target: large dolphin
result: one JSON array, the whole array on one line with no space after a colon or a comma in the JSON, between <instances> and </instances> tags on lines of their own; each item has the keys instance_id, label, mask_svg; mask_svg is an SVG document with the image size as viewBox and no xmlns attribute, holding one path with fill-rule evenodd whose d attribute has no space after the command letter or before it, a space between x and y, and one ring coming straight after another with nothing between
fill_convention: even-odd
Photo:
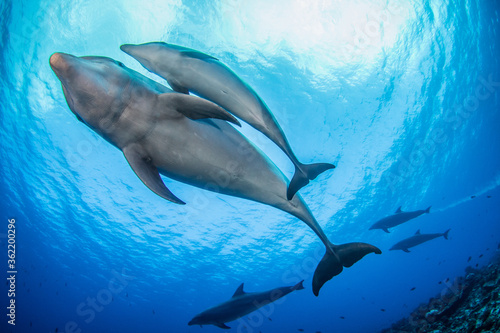
<instances>
[{"instance_id":1,"label":"large dolphin","mask_svg":"<svg viewBox=\"0 0 500 333\"><path fill-rule=\"evenodd\" d=\"M408 212L403 212L400 206L397 210L394 215L389 216L381 219L371 226L368 230L377 229L381 229L388 233L389 233L388 228L394 227L417 217L425 213L430 213L431 205L427 209Z\"/></svg>"},{"instance_id":2,"label":"large dolphin","mask_svg":"<svg viewBox=\"0 0 500 333\"><path fill-rule=\"evenodd\" d=\"M50 58L50 65L62 84L63 91L70 109L79 119L109 142L122 151L132 169L147 187L160 196L175 203L184 204L163 183L160 173L170 178L198 187L267 204L289 213L305 222L317 235L326 247L326 252L313 275L313 291L316 296L323 284L342 271L344 267L350 267L368 253L382 253L377 247L363 243L351 243L336 245L331 243L299 195L294 196L291 201L286 198L287 179L269 159L226 121L210 118L218 118L236 122L229 113L215 104L197 97L173 92L165 87L126 67L121 63L106 57L77 57L62 53L54 53Z\"/></svg>"},{"instance_id":3,"label":"large dolphin","mask_svg":"<svg viewBox=\"0 0 500 333\"><path fill-rule=\"evenodd\" d=\"M188 94L190 92L216 103L264 134L283 150L293 163L295 167L295 172L287 191L287 198L291 199L297 191L326 170L336 168L333 164L322 163L305 165L299 162L292 150L282 129L265 103L251 87L241 79L230 69L216 58L195 50L162 42L153 42L139 45L125 44L121 46L121 50L132 56L150 71L166 79L174 91Z\"/></svg>"},{"instance_id":4,"label":"large dolphin","mask_svg":"<svg viewBox=\"0 0 500 333\"><path fill-rule=\"evenodd\" d=\"M303 288L303 280L293 286L277 288L263 292L246 293L243 289L243 283L238 287L231 299L225 302L204 311L196 315L187 325L213 325L225 329L231 329L224 323L233 321L253 312L260 308L273 302L285 296L293 291L305 289Z\"/></svg>"},{"instance_id":5,"label":"large dolphin","mask_svg":"<svg viewBox=\"0 0 500 333\"><path fill-rule=\"evenodd\" d=\"M448 240L448 234L451 229L449 229L443 233L427 234L421 234L419 229L413 236L396 243L390 250L401 250L405 252L411 252L407 249L419 245L423 243L442 236Z\"/></svg>"}]
</instances>

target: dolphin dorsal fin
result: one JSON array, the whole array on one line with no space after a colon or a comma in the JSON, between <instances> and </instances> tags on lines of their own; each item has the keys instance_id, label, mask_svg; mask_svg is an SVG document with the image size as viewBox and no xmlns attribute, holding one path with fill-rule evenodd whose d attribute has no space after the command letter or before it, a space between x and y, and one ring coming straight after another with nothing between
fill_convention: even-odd
<instances>
[{"instance_id":1,"label":"dolphin dorsal fin","mask_svg":"<svg viewBox=\"0 0 500 333\"><path fill-rule=\"evenodd\" d=\"M232 297L233 297L233 298L238 296L243 295L246 293L243 291L244 283L242 283L236 290Z\"/></svg>"},{"instance_id":2,"label":"dolphin dorsal fin","mask_svg":"<svg viewBox=\"0 0 500 333\"><path fill-rule=\"evenodd\" d=\"M415 235L420 235L421 233L420 234L420 229L416 231Z\"/></svg>"},{"instance_id":3,"label":"dolphin dorsal fin","mask_svg":"<svg viewBox=\"0 0 500 333\"><path fill-rule=\"evenodd\" d=\"M402 209L401 211L402 206L400 206L396 211L395 213L397 214L398 213L402 213Z\"/></svg>"},{"instance_id":4,"label":"dolphin dorsal fin","mask_svg":"<svg viewBox=\"0 0 500 333\"><path fill-rule=\"evenodd\" d=\"M181 55L197 59L204 60L214 60L218 61L218 59L214 57L198 51L189 49L187 50L180 51Z\"/></svg>"}]
</instances>

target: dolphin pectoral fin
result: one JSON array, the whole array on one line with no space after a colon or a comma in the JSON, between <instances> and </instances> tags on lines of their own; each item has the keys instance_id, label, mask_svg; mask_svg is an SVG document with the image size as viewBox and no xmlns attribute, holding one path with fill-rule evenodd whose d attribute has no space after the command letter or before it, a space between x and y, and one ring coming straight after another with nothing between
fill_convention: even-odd
<instances>
[{"instance_id":1,"label":"dolphin pectoral fin","mask_svg":"<svg viewBox=\"0 0 500 333\"><path fill-rule=\"evenodd\" d=\"M165 185L162 180L156 167L152 163L150 158L142 153L140 146L136 145L129 145L123 149L124 156L135 173L148 188L158 195L165 199L178 204L186 204L174 195Z\"/></svg>"},{"instance_id":2,"label":"dolphin pectoral fin","mask_svg":"<svg viewBox=\"0 0 500 333\"><path fill-rule=\"evenodd\" d=\"M176 92L189 95L189 90L186 88L176 83L171 80L167 80L168 83L172 89L173 90Z\"/></svg>"},{"instance_id":3,"label":"dolphin pectoral fin","mask_svg":"<svg viewBox=\"0 0 500 333\"><path fill-rule=\"evenodd\" d=\"M329 280L343 271L343 267L337 255L328 249L320 262L317 267L314 273L312 287L314 295L318 296L320 290L323 285Z\"/></svg>"},{"instance_id":4,"label":"dolphin pectoral fin","mask_svg":"<svg viewBox=\"0 0 500 333\"><path fill-rule=\"evenodd\" d=\"M186 51L181 51L181 55L192 58L202 60L214 60L218 61L218 59L214 57L198 51L194 50L184 50Z\"/></svg>"},{"instance_id":5,"label":"dolphin pectoral fin","mask_svg":"<svg viewBox=\"0 0 500 333\"><path fill-rule=\"evenodd\" d=\"M381 254L382 252L380 249L370 244L358 242L355 242L338 245L334 245L333 249L340 259L340 261L344 267L351 267L355 263L361 259L367 254L372 253Z\"/></svg>"},{"instance_id":6,"label":"dolphin pectoral fin","mask_svg":"<svg viewBox=\"0 0 500 333\"><path fill-rule=\"evenodd\" d=\"M303 164L298 167L296 165L294 175L291 181L287 190L287 199L291 200L296 193L298 191L309 183L310 180L314 180L318 175L330 169L334 169L336 165L325 163L317 163L315 164Z\"/></svg>"},{"instance_id":7,"label":"dolphin pectoral fin","mask_svg":"<svg viewBox=\"0 0 500 333\"><path fill-rule=\"evenodd\" d=\"M407 253L411 253L410 252L407 248L404 248L401 250Z\"/></svg>"},{"instance_id":8,"label":"dolphin pectoral fin","mask_svg":"<svg viewBox=\"0 0 500 333\"><path fill-rule=\"evenodd\" d=\"M389 233L391 232L387 229L389 228L383 228L381 229L387 233Z\"/></svg>"},{"instance_id":9,"label":"dolphin pectoral fin","mask_svg":"<svg viewBox=\"0 0 500 333\"><path fill-rule=\"evenodd\" d=\"M177 93L166 93L159 95L160 104L166 108L173 107L176 111L193 120L212 118L224 120L232 123L236 125L241 126L238 120L228 112L219 106L207 100L194 96Z\"/></svg>"},{"instance_id":10,"label":"dolphin pectoral fin","mask_svg":"<svg viewBox=\"0 0 500 333\"><path fill-rule=\"evenodd\" d=\"M223 323L215 323L217 324L213 324L216 326L223 329L229 329L231 328Z\"/></svg>"}]
</instances>

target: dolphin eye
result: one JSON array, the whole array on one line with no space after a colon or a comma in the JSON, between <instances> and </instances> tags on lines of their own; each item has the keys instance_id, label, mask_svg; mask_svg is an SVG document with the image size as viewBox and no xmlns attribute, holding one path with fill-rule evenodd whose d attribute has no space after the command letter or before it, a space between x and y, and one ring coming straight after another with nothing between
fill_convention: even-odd
<instances>
[{"instance_id":1,"label":"dolphin eye","mask_svg":"<svg viewBox=\"0 0 500 333\"><path fill-rule=\"evenodd\" d=\"M125 68L125 67L123 63L118 61L117 63L118 65L119 66L123 68Z\"/></svg>"}]
</instances>

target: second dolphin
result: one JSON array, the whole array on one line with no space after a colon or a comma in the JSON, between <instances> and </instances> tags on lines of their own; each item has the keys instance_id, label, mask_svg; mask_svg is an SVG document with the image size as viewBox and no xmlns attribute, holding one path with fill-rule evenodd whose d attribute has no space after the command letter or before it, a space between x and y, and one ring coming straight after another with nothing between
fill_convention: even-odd
<instances>
[{"instance_id":1,"label":"second dolphin","mask_svg":"<svg viewBox=\"0 0 500 333\"><path fill-rule=\"evenodd\" d=\"M187 325L213 325L225 329L229 329L231 328L224 323L238 319L257 310L262 307L267 305L285 296L293 291L305 289L303 288L303 280L293 286L289 287L282 287L263 292L246 293L243 289L243 283L238 287L231 299L225 302L204 311L195 316Z\"/></svg>"},{"instance_id":2,"label":"second dolphin","mask_svg":"<svg viewBox=\"0 0 500 333\"><path fill-rule=\"evenodd\" d=\"M167 80L174 91L188 94L192 92L221 106L231 113L249 124L264 134L283 150L293 163L295 167L295 173L287 189L287 199L291 199L299 189L306 185L324 171L335 168L332 164L325 163L309 164L302 164L294 154L282 129L265 103L251 87L241 79L230 69L216 58L195 50L176 45L159 42L152 42L139 45L126 44L121 46L121 50L133 57L142 64L145 68Z\"/></svg>"}]
</instances>

